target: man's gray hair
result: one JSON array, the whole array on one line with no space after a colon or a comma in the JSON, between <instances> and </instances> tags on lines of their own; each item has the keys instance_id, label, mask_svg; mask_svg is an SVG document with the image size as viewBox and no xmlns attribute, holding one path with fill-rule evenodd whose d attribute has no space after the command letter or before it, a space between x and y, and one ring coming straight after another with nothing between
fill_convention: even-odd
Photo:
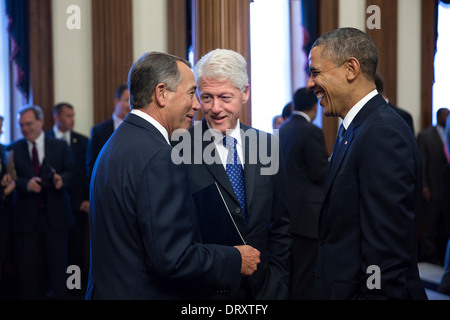
<instances>
[{"instance_id":1,"label":"man's gray hair","mask_svg":"<svg viewBox=\"0 0 450 320\"><path fill-rule=\"evenodd\" d=\"M354 28L341 28L339 29L333 30L321 36L313 43L312 48L319 46L323 46L322 56L323 56L331 60L337 65L342 65L348 58L353 57L359 61L363 74L369 79L374 80L378 62L378 55L377 50L373 42L369 36L361 30Z\"/></svg>"},{"instance_id":2,"label":"man's gray hair","mask_svg":"<svg viewBox=\"0 0 450 320\"><path fill-rule=\"evenodd\" d=\"M30 111L31 111L34 113L36 120L39 120L44 119L44 114L42 109L40 106L34 105L29 104L22 107L18 112L18 118L24 113Z\"/></svg>"},{"instance_id":3,"label":"man's gray hair","mask_svg":"<svg viewBox=\"0 0 450 320\"><path fill-rule=\"evenodd\" d=\"M183 80L176 61L179 61L191 68L191 64L186 60L176 56L159 52L150 52L142 55L133 65L130 70L128 77L128 87L130 95L130 107L133 109L145 109L152 101L152 96L155 91L158 84L164 83L169 91L175 92L178 86Z\"/></svg>"},{"instance_id":4,"label":"man's gray hair","mask_svg":"<svg viewBox=\"0 0 450 320\"><path fill-rule=\"evenodd\" d=\"M216 49L209 52L199 60L194 69L194 72L198 86L202 77L222 81L229 79L236 88L243 92L248 84L247 63L242 55L232 50L222 49Z\"/></svg>"}]
</instances>

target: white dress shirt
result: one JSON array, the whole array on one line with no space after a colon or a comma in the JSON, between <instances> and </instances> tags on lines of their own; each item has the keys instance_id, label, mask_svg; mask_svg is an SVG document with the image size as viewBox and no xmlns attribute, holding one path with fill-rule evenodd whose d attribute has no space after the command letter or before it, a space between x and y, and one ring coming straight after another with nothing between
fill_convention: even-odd
<instances>
[{"instance_id":1,"label":"white dress shirt","mask_svg":"<svg viewBox=\"0 0 450 320\"><path fill-rule=\"evenodd\" d=\"M35 142L39 160L40 165L42 165L45 155L45 143L44 134L42 131L39 136L36 140ZM31 161L33 158L32 154L33 144L32 142L27 140L29 154L30 156Z\"/></svg>"},{"instance_id":2,"label":"white dress shirt","mask_svg":"<svg viewBox=\"0 0 450 320\"><path fill-rule=\"evenodd\" d=\"M243 147L240 127L240 123L239 119L238 119L236 127L230 132L230 130L227 130L227 134L231 137L235 138L237 142L236 145L237 153L241 164L244 168L243 155ZM223 140L224 136L222 136L222 139L215 139L214 141L216 150L225 169L226 171L226 162L228 154L228 150L227 148L223 146ZM211 129L211 128L208 123L208 128Z\"/></svg>"},{"instance_id":3,"label":"white dress shirt","mask_svg":"<svg viewBox=\"0 0 450 320\"><path fill-rule=\"evenodd\" d=\"M71 144L71 131L69 130L65 132L60 131L57 127L56 124L53 128L53 133L54 131L55 138L60 139L61 139L67 142L70 147Z\"/></svg>"},{"instance_id":4,"label":"white dress shirt","mask_svg":"<svg viewBox=\"0 0 450 320\"><path fill-rule=\"evenodd\" d=\"M147 121L151 124L162 134L169 145L170 145L170 143L167 130L156 120L149 115L137 109L132 109L131 113L142 118Z\"/></svg>"},{"instance_id":5,"label":"white dress shirt","mask_svg":"<svg viewBox=\"0 0 450 320\"><path fill-rule=\"evenodd\" d=\"M344 118L343 123L344 128L347 130L353 120L365 104L376 95L378 94L378 92L375 88L373 91L368 94L353 106Z\"/></svg>"}]
</instances>

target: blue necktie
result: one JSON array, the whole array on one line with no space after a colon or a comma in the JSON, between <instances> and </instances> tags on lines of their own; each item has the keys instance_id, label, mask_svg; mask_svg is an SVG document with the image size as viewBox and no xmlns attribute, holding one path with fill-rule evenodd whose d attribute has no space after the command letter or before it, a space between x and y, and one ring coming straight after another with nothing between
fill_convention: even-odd
<instances>
[{"instance_id":1,"label":"blue necktie","mask_svg":"<svg viewBox=\"0 0 450 320\"><path fill-rule=\"evenodd\" d=\"M336 141L334 147L332 155L331 160L335 157L334 156L337 152L339 148L340 144L342 141L344 135L346 131L342 123L339 128Z\"/></svg>"},{"instance_id":2,"label":"blue necktie","mask_svg":"<svg viewBox=\"0 0 450 320\"><path fill-rule=\"evenodd\" d=\"M238 157L236 146L237 140L229 136L226 136L223 140L223 145L227 148L228 152L226 163L226 171L238 200L242 211L244 222L246 221L246 203L245 192L244 171Z\"/></svg>"}]
</instances>

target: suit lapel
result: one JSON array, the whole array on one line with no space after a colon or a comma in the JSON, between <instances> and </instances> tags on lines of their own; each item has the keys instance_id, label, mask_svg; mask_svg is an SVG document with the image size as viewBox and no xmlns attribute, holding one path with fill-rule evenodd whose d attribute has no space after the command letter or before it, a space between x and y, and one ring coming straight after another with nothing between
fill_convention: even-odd
<instances>
[{"instance_id":1,"label":"suit lapel","mask_svg":"<svg viewBox=\"0 0 450 320\"><path fill-rule=\"evenodd\" d=\"M243 148L244 168L245 185L246 201L247 208L249 208L249 205L251 202L255 186L255 177L257 168L257 164L253 163L250 163L251 155L258 155L257 147L259 142L259 137L257 134L257 143L248 143L245 139L245 134L242 138ZM241 128L245 133L250 127L241 124ZM246 211L250 214L249 210Z\"/></svg>"},{"instance_id":2,"label":"suit lapel","mask_svg":"<svg viewBox=\"0 0 450 320\"><path fill-rule=\"evenodd\" d=\"M21 142L20 146L14 149L14 159L15 163L23 163L23 169L27 172L26 176L31 177L35 176L34 175L32 162L28 148L27 140L23 139ZM19 167L21 166L16 166Z\"/></svg>"},{"instance_id":3,"label":"suit lapel","mask_svg":"<svg viewBox=\"0 0 450 320\"><path fill-rule=\"evenodd\" d=\"M359 126L363 123L374 110L381 105L386 104L386 102L379 93L368 101L355 117L349 127L345 133L342 141L333 159L328 172L325 184L324 191L324 200L327 196L333 182L349 147L353 140L354 134L356 130L357 132Z\"/></svg>"},{"instance_id":4,"label":"suit lapel","mask_svg":"<svg viewBox=\"0 0 450 320\"><path fill-rule=\"evenodd\" d=\"M233 198L237 203L238 201L230 181L228 175L223 166L217 154L216 156L216 151L215 146L211 151L215 153L211 156L215 157L216 161L209 165L204 162L205 154L200 155L205 166L211 173L220 186L226 190ZM212 136L209 131L206 122L203 118L202 124L202 138L201 136L202 150L203 153L207 147L209 152L212 143L214 144ZM194 141L194 146L201 141L196 140L198 141ZM198 137L194 137L195 140ZM193 152L196 152L195 148Z\"/></svg>"},{"instance_id":5,"label":"suit lapel","mask_svg":"<svg viewBox=\"0 0 450 320\"><path fill-rule=\"evenodd\" d=\"M353 139L354 129L354 125L352 122L349 127L346 131L344 135L341 143L338 149L333 152L332 161L327 177L325 185L324 194L326 196L332 184L340 166L349 147Z\"/></svg>"}]
</instances>

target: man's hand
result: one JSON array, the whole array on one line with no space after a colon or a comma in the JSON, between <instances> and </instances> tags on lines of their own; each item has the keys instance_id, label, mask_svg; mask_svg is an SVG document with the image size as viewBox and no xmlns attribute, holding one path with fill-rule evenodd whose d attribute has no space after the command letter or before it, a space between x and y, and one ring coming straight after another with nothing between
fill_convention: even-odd
<instances>
[{"instance_id":1,"label":"man's hand","mask_svg":"<svg viewBox=\"0 0 450 320\"><path fill-rule=\"evenodd\" d=\"M244 276L249 276L253 274L257 269L257 264L261 263L260 262L260 252L252 247L247 245L242 245L244 246L235 246L240 252L242 260L241 270L241 274Z\"/></svg>"},{"instance_id":2,"label":"man's hand","mask_svg":"<svg viewBox=\"0 0 450 320\"><path fill-rule=\"evenodd\" d=\"M55 172L54 171L53 178L53 182L56 189L59 190L63 187L63 181L62 176L58 174Z\"/></svg>"},{"instance_id":3,"label":"man's hand","mask_svg":"<svg viewBox=\"0 0 450 320\"><path fill-rule=\"evenodd\" d=\"M11 194L14 190L16 185L14 180L12 180L10 175L9 174L5 174L2 179L1 184L2 187L4 187L4 194L7 195Z\"/></svg>"},{"instance_id":4,"label":"man's hand","mask_svg":"<svg viewBox=\"0 0 450 320\"><path fill-rule=\"evenodd\" d=\"M89 213L89 202L88 200L84 200L84 202L83 200L80 206L80 211L82 211L86 213Z\"/></svg>"},{"instance_id":5,"label":"man's hand","mask_svg":"<svg viewBox=\"0 0 450 320\"><path fill-rule=\"evenodd\" d=\"M30 179L27 185L27 189L28 191L36 193L40 193L42 189L41 184L40 186L41 178L39 177L34 177Z\"/></svg>"}]
</instances>

